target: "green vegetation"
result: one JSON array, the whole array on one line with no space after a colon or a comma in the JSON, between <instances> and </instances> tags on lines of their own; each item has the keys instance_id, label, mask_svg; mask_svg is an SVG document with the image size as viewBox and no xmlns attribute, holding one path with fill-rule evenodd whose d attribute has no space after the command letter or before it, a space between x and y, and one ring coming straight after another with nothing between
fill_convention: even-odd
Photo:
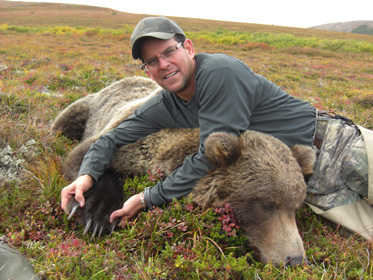
<instances>
[{"instance_id":1,"label":"green vegetation","mask_svg":"<svg viewBox=\"0 0 373 280\"><path fill-rule=\"evenodd\" d=\"M326 50L336 52L367 53L373 54L373 44L368 42L364 42L353 40L329 39L323 39L312 37L300 37L289 34L258 33L239 32L235 32L227 30L221 30L216 32L194 32L188 33L189 37L196 40L204 40L209 43L229 45L242 45L252 43L263 43L275 48L293 47L312 48Z\"/></svg>"},{"instance_id":2,"label":"green vegetation","mask_svg":"<svg viewBox=\"0 0 373 280\"><path fill-rule=\"evenodd\" d=\"M265 44L274 48L295 47L310 48L326 50L336 52L359 53L364 53L373 54L373 43L355 40L341 39L322 39L314 37L301 37L290 34L256 33L244 32L240 32L220 29L214 32L209 31L193 32L187 32L187 36L194 40L203 41L207 43L229 45L243 45L252 43L261 44ZM118 37L129 36L132 32L133 28L127 25L120 29L108 29L64 26L62 27L39 27L9 26L5 24L0 26L0 34L26 33L39 34L50 34L65 35L69 36L74 35L84 34L88 36L100 35L110 35Z\"/></svg>"},{"instance_id":3,"label":"green vegetation","mask_svg":"<svg viewBox=\"0 0 373 280\"><path fill-rule=\"evenodd\" d=\"M362 25L352 31L350 32L354 33L361 34L373 35L373 28L370 28L366 25Z\"/></svg>"},{"instance_id":4,"label":"green vegetation","mask_svg":"<svg viewBox=\"0 0 373 280\"><path fill-rule=\"evenodd\" d=\"M9 26L6 24L2 24L4 25L0 25L0 34L24 33L39 34L48 34L67 35L67 36L84 34L89 36L93 36L98 34L102 34L119 35L117 36L126 35L131 35L133 28L127 25L120 29L104 29L97 27L98 28L76 27L65 26L47 27L37 27L15 26Z\"/></svg>"},{"instance_id":5,"label":"green vegetation","mask_svg":"<svg viewBox=\"0 0 373 280\"><path fill-rule=\"evenodd\" d=\"M135 21L133 17L123 18L122 13L112 14L112 10L101 12L108 14L102 27L92 26L88 12L100 10L80 10L82 20L78 25L52 24L52 20L62 20L64 15L74 14L74 9L61 9L48 19L39 18L40 10L34 7L23 12L35 20L44 20L37 25L32 21L27 24L14 24L2 21L8 16L4 12L0 17L0 182L0 237L27 256L42 279L369 279L373 278L372 243L360 239L356 236L344 237L304 205L297 216L298 226L304 241L309 266L284 269L262 264L254 260L252 251L246 246L245 239L235 224L228 204L219 209L202 209L184 199L139 215L135 220L121 226L112 236L90 242L87 236L83 237L81 228L73 221L68 221L59 204L60 190L69 183L59 172L65 156L77 143L50 131L51 123L58 113L76 100L125 77L145 74L139 68L140 63L132 60L129 39ZM361 125L373 129L372 107L373 103L372 79L373 71L372 42L363 35L326 33L320 31L287 29L274 27L225 24L217 28L215 22L186 19L179 19L198 52L223 52L241 59L256 72L275 82L291 94L309 102L320 109L330 109L351 118ZM155 183L147 177L135 177L127 180L123 188L127 197ZM12 13L12 20L22 20L21 8L17 18ZM327 39L326 34L334 36Z\"/></svg>"}]
</instances>

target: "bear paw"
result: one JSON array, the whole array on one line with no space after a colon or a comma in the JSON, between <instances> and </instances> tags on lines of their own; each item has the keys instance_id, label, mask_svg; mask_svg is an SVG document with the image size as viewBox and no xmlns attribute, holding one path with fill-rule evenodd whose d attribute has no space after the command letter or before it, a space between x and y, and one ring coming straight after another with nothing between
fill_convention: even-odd
<instances>
[{"instance_id":1,"label":"bear paw","mask_svg":"<svg viewBox=\"0 0 373 280\"><path fill-rule=\"evenodd\" d=\"M79 221L81 225L85 228L83 234L84 236L88 231L92 231L91 241L97 234L98 238L107 234L111 234L118 223L120 219L117 219L110 224L110 216L112 212L123 207L123 175L112 170L108 170L102 175L98 181L94 183L91 189L84 193L85 203L85 207L79 207L79 203L74 199L69 202L68 209L70 214L68 218L69 220L75 215Z\"/></svg>"}]
</instances>

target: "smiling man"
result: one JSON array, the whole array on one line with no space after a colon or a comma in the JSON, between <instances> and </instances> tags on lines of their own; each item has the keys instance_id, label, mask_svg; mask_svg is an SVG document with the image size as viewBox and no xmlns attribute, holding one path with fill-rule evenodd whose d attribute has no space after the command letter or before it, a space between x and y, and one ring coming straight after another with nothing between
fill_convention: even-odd
<instances>
[{"instance_id":1,"label":"smiling man","mask_svg":"<svg viewBox=\"0 0 373 280\"><path fill-rule=\"evenodd\" d=\"M123 208L111 213L111 221L119 217L131 218L144 209L163 204L190 193L198 180L205 175L209 168L205 155L204 140L213 132L223 131L238 135L247 130L254 130L269 134L281 140L290 147L297 144L320 147L320 138L324 137L325 127L316 127L317 113L315 108L309 104L293 97L262 76L255 73L241 61L230 56L222 54L196 54L191 40L187 39L182 29L174 22L164 17L149 17L140 21L134 30L131 38L133 58L143 61L142 68L150 78L164 89L157 95L150 99L115 129L97 140L86 154L77 179L61 191L62 208L66 211L68 202L75 197L82 207L84 203L83 195L109 166L117 149L164 128L200 128L200 146L198 152L186 159L181 167L157 185L133 196L124 203ZM339 120L343 125L352 126L347 120ZM361 161L366 163L366 154L362 152ZM367 175L361 182L366 185ZM318 178L316 185L324 179ZM353 126L353 132L358 130ZM316 139L315 129L318 133ZM363 140L361 145L364 150ZM320 122L321 126L326 122Z\"/></svg>"},{"instance_id":2,"label":"smiling man","mask_svg":"<svg viewBox=\"0 0 373 280\"><path fill-rule=\"evenodd\" d=\"M146 45L141 47L142 59L144 63L142 67L149 76L151 78L164 89L174 93L184 100L187 101L191 100L194 95L195 68L196 68L194 57L195 54L192 42L188 39L184 39L183 37L177 37L174 39L166 40L162 40L150 38L146 40ZM159 54L159 56L154 56L154 54ZM179 38L180 42L176 41ZM173 45L169 46L171 42ZM185 51L181 50L180 48L184 49Z\"/></svg>"}]
</instances>

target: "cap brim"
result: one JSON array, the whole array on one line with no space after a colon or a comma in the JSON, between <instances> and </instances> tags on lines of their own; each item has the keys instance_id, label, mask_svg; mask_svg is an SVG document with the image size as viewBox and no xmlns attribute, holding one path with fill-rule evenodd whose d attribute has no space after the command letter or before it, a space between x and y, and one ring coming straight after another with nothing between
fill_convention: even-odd
<instances>
[{"instance_id":1,"label":"cap brim","mask_svg":"<svg viewBox=\"0 0 373 280\"><path fill-rule=\"evenodd\" d=\"M154 33L149 33L136 39L137 40L133 43L132 50L132 55L134 59L138 59L141 55L140 49L142 41L146 38L149 37L165 40L171 39L171 38L175 36L176 35L172 33L158 32L152 32Z\"/></svg>"}]
</instances>

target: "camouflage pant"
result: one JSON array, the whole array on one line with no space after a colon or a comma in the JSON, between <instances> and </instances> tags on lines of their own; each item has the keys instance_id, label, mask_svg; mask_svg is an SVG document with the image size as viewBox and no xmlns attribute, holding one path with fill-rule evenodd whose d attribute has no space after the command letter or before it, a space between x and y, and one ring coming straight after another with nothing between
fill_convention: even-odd
<instances>
[{"instance_id":1,"label":"camouflage pant","mask_svg":"<svg viewBox=\"0 0 373 280\"><path fill-rule=\"evenodd\" d=\"M307 196L306 201L324 210L328 210L335 207L352 203L357 201L368 195L368 163L365 145L363 138L359 130L352 122L343 119L333 118L326 116L318 116L315 135L315 137L323 140L320 149L315 148L317 152L317 159L314 170L314 174L310 177L307 183Z\"/></svg>"}]
</instances>

